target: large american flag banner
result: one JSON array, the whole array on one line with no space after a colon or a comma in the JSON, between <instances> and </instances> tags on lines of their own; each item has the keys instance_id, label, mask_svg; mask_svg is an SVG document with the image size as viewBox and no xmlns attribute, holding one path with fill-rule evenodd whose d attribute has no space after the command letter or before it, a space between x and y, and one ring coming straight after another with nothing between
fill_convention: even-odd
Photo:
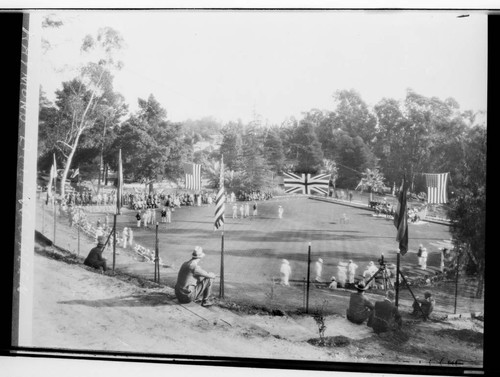
<instances>
[{"instance_id":1,"label":"large american flag banner","mask_svg":"<svg viewBox=\"0 0 500 377\"><path fill-rule=\"evenodd\" d=\"M427 191L427 200L429 204L438 204L447 203L447 182L449 173L444 173L440 174L425 174L426 179Z\"/></svg>"},{"instance_id":2,"label":"large american flag banner","mask_svg":"<svg viewBox=\"0 0 500 377\"><path fill-rule=\"evenodd\" d=\"M216 206L214 224L214 230L220 228L224 223L225 202L224 187L224 170L223 161L221 157L221 165L219 189L216 196L215 205Z\"/></svg>"},{"instance_id":3,"label":"large american flag banner","mask_svg":"<svg viewBox=\"0 0 500 377\"><path fill-rule=\"evenodd\" d=\"M201 190L201 164L194 164L184 163L185 181L185 188L189 190Z\"/></svg>"},{"instance_id":4,"label":"large american flag banner","mask_svg":"<svg viewBox=\"0 0 500 377\"><path fill-rule=\"evenodd\" d=\"M311 174L304 174L284 173L284 184L286 193L292 193L311 194L315 192L321 194L328 194L328 189L330 174L321 174L311 177Z\"/></svg>"}]
</instances>

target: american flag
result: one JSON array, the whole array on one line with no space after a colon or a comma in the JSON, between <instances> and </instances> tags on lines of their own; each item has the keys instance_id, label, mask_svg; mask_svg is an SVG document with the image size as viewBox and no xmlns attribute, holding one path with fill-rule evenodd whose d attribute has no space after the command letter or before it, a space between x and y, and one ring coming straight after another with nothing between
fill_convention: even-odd
<instances>
[{"instance_id":1,"label":"american flag","mask_svg":"<svg viewBox=\"0 0 500 377\"><path fill-rule=\"evenodd\" d=\"M217 229L224 224L225 201L224 188L224 169L223 160L221 157L220 177L219 190L216 196L215 205L216 205L214 226L216 230Z\"/></svg>"},{"instance_id":2,"label":"american flag","mask_svg":"<svg viewBox=\"0 0 500 377\"><path fill-rule=\"evenodd\" d=\"M447 181L449 173L444 173L440 174L425 174L426 179L427 191L427 200L429 204L436 204L447 203Z\"/></svg>"},{"instance_id":3,"label":"american flag","mask_svg":"<svg viewBox=\"0 0 500 377\"><path fill-rule=\"evenodd\" d=\"M201 190L201 164L194 164L184 163L185 181L185 188L189 190Z\"/></svg>"},{"instance_id":4,"label":"american flag","mask_svg":"<svg viewBox=\"0 0 500 377\"><path fill-rule=\"evenodd\" d=\"M403 178L398 200L397 208L394 215L394 224L397 230L397 235L396 239L399 243L399 248L401 255L405 255L408 250L408 221L407 212L407 187L406 180Z\"/></svg>"},{"instance_id":5,"label":"american flag","mask_svg":"<svg viewBox=\"0 0 500 377\"><path fill-rule=\"evenodd\" d=\"M302 174L300 175L292 173L284 173L284 184L286 193L294 193L311 194L314 192L321 194L328 194L328 189L330 174L321 174L311 177L311 174Z\"/></svg>"}]
</instances>

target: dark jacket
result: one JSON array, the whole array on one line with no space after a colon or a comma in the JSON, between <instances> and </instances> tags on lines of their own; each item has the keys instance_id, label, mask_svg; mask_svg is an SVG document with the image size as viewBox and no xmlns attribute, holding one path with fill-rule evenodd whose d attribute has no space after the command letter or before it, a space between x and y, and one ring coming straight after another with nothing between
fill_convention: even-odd
<instances>
[{"instance_id":1,"label":"dark jacket","mask_svg":"<svg viewBox=\"0 0 500 377\"><path fill-rule=\"evenodd\" d=\"M105 272L106 270L106 262L104 258L102 256L103 248L100 246L99 246L92 248L84 262L84 265L95 268L100 268L101 266Z\"/></svg>"},{"instance_id":2,"label":"dark jacket","mask_svg":"<svg viewBox=\"0 0 500 377\"><path fill-rule=\"evenodd\" d=\"M193 295L195 288L199 282L205 278L210 277L210 274L202 269L196 262L196 259L192 259L183 263L179 271L177 281L175 288L175 292L178 299L181 303L187 303L193 300Z\"/></svg>"},{"instance_id":3,"label":"dark jacket","mask_svg":"<svg viewBox=\"0 0 500 377\"><path fill-rule=\"evenodd\" d=\"M401 327L402 323L401 316L396 306L388 299L384 299L383 301L379 301L375 303L374 310L369 322L368 325L372 327L376 333L384 332L395 329Z\"/></svg>"},{"instance_id":4,"label":"dark jacket","mask_svg":"<svg viewBox=\"0 0 500 377\"><path fill-rule=\"evenodd\" d=\"M350 299L349 306L347 310L347 319L355 323L360 324L364 322L369 316L374 307L374 306L363 294L359 292L351 293Z\"/></svg>"}]
</instances>

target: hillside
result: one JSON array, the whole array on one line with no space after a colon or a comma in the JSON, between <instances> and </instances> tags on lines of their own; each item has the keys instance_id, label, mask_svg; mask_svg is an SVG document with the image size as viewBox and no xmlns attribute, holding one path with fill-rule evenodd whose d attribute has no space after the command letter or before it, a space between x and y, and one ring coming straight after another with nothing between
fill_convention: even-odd
<instances>
[{"instance_id":1,"label":"hillside","mask_svg":"<svg viewBox=\"0 0 500 377\"><path fill-rule=\"evenodd\" d=\"M35 255L33 346L94 351L126 352L188 356L244 357L268 359L325 361L332 362L359 362L439 365L444 362L481 366L483 349L483 322L477 319L417 321L406 317L404 331L396 336L377 336L368 327L353 325L340 315L327 316L325 336L331 345L324 347L316 346L318 335L317 326L311 316L282 313L275 315L263 312L250 314L241 309L232 311L222 308L232 306L225 301L209 310L194 304L186 306L178 305L171 288L118 273L100 274L81 265L81 258L57 248L53 249L43 236L37 236Z\"/></svg>"}]
</instances>

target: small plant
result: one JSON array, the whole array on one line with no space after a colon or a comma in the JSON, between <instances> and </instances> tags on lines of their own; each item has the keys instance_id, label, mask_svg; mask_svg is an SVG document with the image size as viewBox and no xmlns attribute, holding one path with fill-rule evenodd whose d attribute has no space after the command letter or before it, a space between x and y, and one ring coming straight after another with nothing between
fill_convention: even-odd
<instances>
[{"instance_id":1,"label":"small plant","mask_svg":"<svg viewBox=\"0 0 500 377\"><path fill-rule=\"evenodd\" d=\"M275 282L273 277L271 277L270 281L271 279L270 291L265 294L267 298L272 301L274 298L274 296Z\"/></svg>"},{"instance_id":2,"label":"small plant","mask_svg":"<svg viewBox=\"0 0 500 377\"><path fill-rule=\"evenodd\" d=\"M324 300L322 306L317 308L317 309L313 317L318 327L320 342L319 344L322 346L325 344L325 333L327 326L326 328L325 321L325 315L324 315L326 304L327 306L327 300Z\"/></svg>"}]
</instances>

